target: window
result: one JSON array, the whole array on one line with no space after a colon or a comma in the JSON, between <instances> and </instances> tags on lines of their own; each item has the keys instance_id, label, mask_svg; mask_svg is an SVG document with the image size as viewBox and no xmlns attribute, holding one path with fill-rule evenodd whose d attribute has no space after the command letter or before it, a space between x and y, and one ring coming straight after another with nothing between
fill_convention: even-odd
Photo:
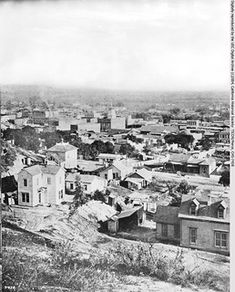
<instances>
[{"instance_id":1,"label":"window","mask_svg":"<svg viewBox=\"0 0 235 292\"><path fill-rule=\"evenodd\" d=\"M84 185L84 189L87 190L87 185Z\"/></svg>"},{"instance_id":2,"label":"window","mask_svg":"<svg viewBox=\"0 0 235 292\"><path fill-rule=\"evenodd\" d=\"M39 203L41 203L41 193L39 193Z\"/></svg>"},{"instance_id":3,"label":"window","mask_svg":"<svg viewBox=\"0 0 235 292\"><path fill-rule=\"evenodd\" d=\"M196 244L197 236L197 229L195 228L189 228L189 240L190 244Z\"/></svg>"},{"instance_id":4,"label":"window","mask_svg":"<svg viewBox=\"0 0 235 292\"><path fill-rule=\"evenodd\" d=\"M224 217L224 209L221 205L218 209L217 213L217 217L221 219L225 218Z\"/></svg>"},{"instance_id":5,"label":"window","mask_svg":"<svg viewBox=\"0 0 235 292\"><path fill-rule=\"evenodd\" d=\"M27 179L24 179L24 186L27 186Z\"/></svg>"},{"instance_id":6,"label":"window","mask_svg":"<svg viewBox=\"0 0 235 292\"><path fill-rule=\"evenodd\" d=\"M22 193L22 202L26 202L29 203L29 193Z\"/></svg>"},{"instance_id":7,"label":"window","mask_svg":"<svg viewBox=\"0 0 235 292\"><path fill-rule=\"evenodd\" d=\"M190 215L196 215L196 206L193 202L190 207Z\"/></svg>"},{"instance_id":8,"label":"window","mask_svg":"<svg viewBox=\"0 0 235 292\"><path fill-rule=\"evenodd\" d=\"M72 191L74 187L73 183L70 183L70 188Z\"/></svg>"},{"instance_id":9,"label":"window","mask_svg":"<svg viewBox=\"0 0 235 292\"><path fill-rule=\"evenodd\" d=\"M105 177L106 180L108 177L108 175L107 174L104 175Z\"/></svg>"},{"instance_id":10,"label":"window","mask_svg":"<svg viewBox=\"0 0 235 292\"><path fill-rule=\"evenodd\" d=\"M63 190L61 190L61 198L63 198Z\"/></svg>"},{"instance_id":11,"label":"window","mask_svg":"<svg viewBox=\"0 0 235 292\"><path fill-rule=\"evenodd\" d=\"M116 175L117 174L113 173L113 179L115 179Z\"/></svg>"},{"instance_id":12,"label":"window","mask_svg":"<svg viewBox=\"0 0 235 292\"><path fill-rule=\"evenodd\" d=\"M178 225L176 224L174 224L174 236L175 238L179 238L180 236L180 229Z\"/></svg>"},{"instance_id":13,"label":"window","mask_svg":"<svg viewBox=\"0 0 235 292\"><path fill-rule=\"evenodd\" d=\"M215 234L215 246L217 247L226 248L228 245L228 234L229 233L225 232L216 231Z\"/></svg>"},{"instance_id":14,"label":"window","mask_svg":"<svg viewBox=\"0 0 235 292\"><path fill-rule=\"evenodd\" d=\"M162 235L163 237L167 237L168 235L168 225L166 224L162 224Z\"/></svg>"},{"instance_id":15,"label":"window","mask_svg":"<svg viewBox=\"0 0 235 292\"><path fill-rule=\"evenodd\" d=\"M51 184L51 178L49 177L47 177L47 184L51 185L49 184Z\"/></svg>"}]
</instances>

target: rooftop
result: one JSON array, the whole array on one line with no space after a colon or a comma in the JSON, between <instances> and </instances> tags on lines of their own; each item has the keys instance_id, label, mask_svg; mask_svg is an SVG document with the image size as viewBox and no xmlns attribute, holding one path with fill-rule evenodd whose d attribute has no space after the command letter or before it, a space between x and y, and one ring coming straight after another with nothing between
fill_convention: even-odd
<instances>
[{"instance_id":1,"label":"rooftop","mask_svg":"<svg viewBox=\"0 0 235 292\"><path fill-rule=\"evenodd\" d=\"M47 151L52 152L65 152L77 149L76 147L68 143L62 142L60 143L58 143L47 150Z\"/></svg>"},{"instance_id":2,"label":"rooftop","mask_svg":"<svg viewBox=\"0 0 235 292\"><path fill-rule=\"evenodd\" d=\"M179 222L178 216L180 207L164 206L159 206L161 205L157 206L157 209L154 217L154 221L157 222L162 223L175 224Z\"/></svg>"},{"instance_id":3,"label":"rooftop","mask_svg":"<svg viewBox=\"0 0 235 292\"><path fill-rule=\"evenodd\" d=\"M35 165L22 169L25 171L26 171L33 176L41 173L48 174L52 174L52 175L57 173L61 168L60 166L52 165Z\"/></svg>"},{"instance_id":4,"label":"rooftop","mask_svg":"<svg viewBox=\"0 0 235 292\"><path fill-rule=\"evenodd\" d=\"M118 219L125 218L130 216L143 207L141 206L137 206L139 207L136 207L122 211L121 213L117 215Z\"/></svg>"}]
</instances>

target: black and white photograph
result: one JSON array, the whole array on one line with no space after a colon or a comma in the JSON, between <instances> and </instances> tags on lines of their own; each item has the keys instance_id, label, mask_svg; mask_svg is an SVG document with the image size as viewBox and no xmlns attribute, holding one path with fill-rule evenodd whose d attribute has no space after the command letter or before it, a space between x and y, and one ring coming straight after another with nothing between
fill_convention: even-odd
<instances>
[{"instance_id":1,"label":"black and white photograph","mask_svg":"<svg viewBox=\"0 0 235 292\"><path fill-rule=\"evenodd\" d=\"M232 291L230 280L231 242L230 195L232 201L232 175L234 158L234 1L223 0L1 0L0 5L0 69L1 131L1 290L7 292L225 292Z\"/></svg>"}]
</instances>

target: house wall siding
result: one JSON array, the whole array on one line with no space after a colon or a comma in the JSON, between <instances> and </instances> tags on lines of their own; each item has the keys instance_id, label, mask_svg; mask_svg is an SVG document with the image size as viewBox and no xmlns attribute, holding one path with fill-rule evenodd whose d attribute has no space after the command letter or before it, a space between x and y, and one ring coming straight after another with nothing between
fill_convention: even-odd
<instances>
[{"instance_id":1,"label":"house wall siding","mask_svg":"<svg viewBox=\"0 0 235 292\"><path fill-rule=\"evenodd\" d=\"M25 171L21 171L18 176L18 201L19 205L30 206L34 206L33 201L33 189L32 176L28 173ZM22 192L27 193L29 193L29 202L23 202L22 199ZM27 186L24 186L24 179L27 179Z\"/></svg>"},{"instance_id":2,"label":"house wall siding","mask_svg":"<svg viewBox=\"0 0 235 292\"><path fill-rule=\"evenodd\" d=\"M175 226L172 224L167 224L167 237L162 236L162 223L158 223L157 221L156 226L156 238L159 239L164 239L175 240L179 240L179 238L176 238L175 235Z\"/></svg>"},{"instance_id":3,"label":"house wall siding","mask_svg":"<svg viewBox=\"0 0 235 292\"><path fill-rule=\"evenodd\" d=\"M215 247L215 237L214 233L216 230L228 232L228 237L229 235L229 223L225 223L204 221L200 221L185 219L181 219L180 228L181 226L181 240L180 245L186 247L196 248L210 251L214 252L229 253L229 238L228 240L228 244L227 248L223 248ZM189 239L189 228L197 228L197 237L196 244L190 244Z\"/></svg>"},{"instance_id":4,"label":"house wall siding","mask_svg":"<svg viewBox=\"0 0 235 292\"><path fill-rule=\"evenodd\" d=\"M72 168L76 168L77 166L77 149L72 150L68 151L65 154L65 168L69 168L68 169Z\"/></svg>"}]
</instances>

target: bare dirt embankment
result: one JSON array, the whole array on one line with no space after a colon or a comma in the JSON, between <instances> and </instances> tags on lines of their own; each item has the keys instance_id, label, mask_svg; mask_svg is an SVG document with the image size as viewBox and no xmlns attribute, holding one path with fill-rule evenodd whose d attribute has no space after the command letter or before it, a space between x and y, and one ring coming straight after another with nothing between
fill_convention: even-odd
<instances>
[{"instance_id":1,"label":"bare dirt embankment","mask_svg":"<svg viewBox=\"0 0 235 292\"><path fill-rule=\"evenodd\" d=\"M104 215L110 215L113 211L111 207L100 203L92 203L82 207L68 220L68 210L65 205L58 208L37 208L26 210L16 210L4 215L3 242L3 285L7 286L12 285L17 287L18 291L133 291L170 291L174 292L205 291L229 291L229 258L209 253L180 248L176 246L157 243L152 244L122 239L112 238L97 231L98 225L97 221L104 219ZM18 230L15 226L31 231L29 232Z\"/></svg>"}]
</instances>

